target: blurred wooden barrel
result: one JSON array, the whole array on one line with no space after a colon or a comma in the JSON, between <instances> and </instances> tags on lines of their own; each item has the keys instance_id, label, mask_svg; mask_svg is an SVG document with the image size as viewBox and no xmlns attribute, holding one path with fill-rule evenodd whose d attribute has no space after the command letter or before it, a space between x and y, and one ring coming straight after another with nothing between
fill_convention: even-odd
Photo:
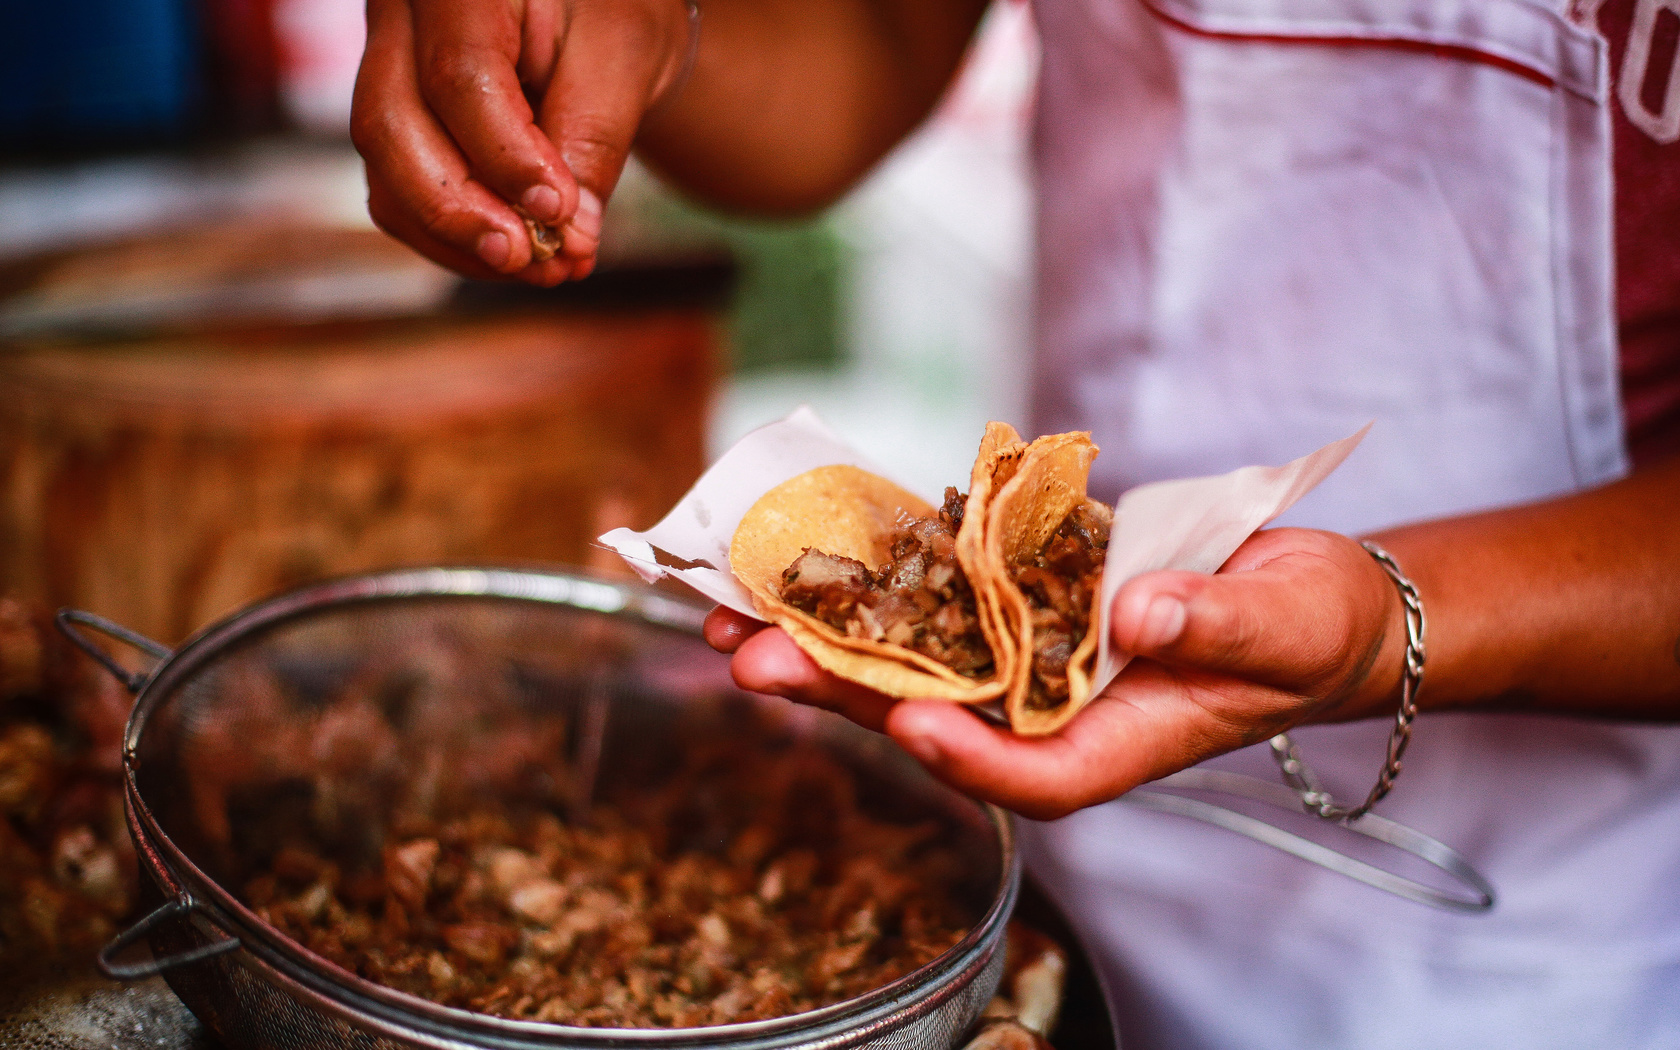
<instances>
[{"instance_id":1,"label":"blurred wooden barrel","mask_svg":"<svg viewBox=\"0 0 1680 1050\"><path fill-rule=\"evenodd\" d=\"M249 601L325 576L404 564L565 562L614 569L590 544L607 527L651 524L691 485L703 466L707 408L715 378L717 333L711 310L689 307L454 312L418 319L257 327L144 338L88 340L15 339L0 354L0 594L99 612L168 644Z\"/></svg>"}]
</instances>

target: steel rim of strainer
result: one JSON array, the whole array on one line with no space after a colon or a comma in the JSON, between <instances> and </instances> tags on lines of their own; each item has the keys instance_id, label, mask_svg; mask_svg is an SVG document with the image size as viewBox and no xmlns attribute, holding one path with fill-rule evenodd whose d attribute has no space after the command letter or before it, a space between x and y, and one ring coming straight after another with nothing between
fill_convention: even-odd
<instances>
[{"instance_id":1,"label":"steel rim of strainer","mask_svg":"<svg viewBox=\"0 0 1680 1050\"><path fill-rule=\"evenodd\" d=\"M619 617L682 633L697 634L706 609L651 589L582 574L479 568L431 568L383 572L326 581L245 608L195 634L152 669L137 694L124 735L123 772L126 818L143 866L167 896L185 897L219 933L236 938L241 949L230 956L245 965L244 952L285 980L299 985L347 1019L434 1038L473 1036L528 1045L774 1045L835 1037L877 1025L896 1027L931 1012L968 986L1002 947L1004 930L1019 892L1021 861L1010 816L993 805L982 806L997 837L1000 880L987 911L958 944L909 974L864 995L810 1011L765 1020L695 1028L648 1029L583 1027L504 1018L441 1005L367 980L320 957L268 925L184 854L157 822L137 784L138 749L148 718L195 672L238 641L281 622L358 603L410 598L457 597L532 601Z\"/></svg>"}]
</instances>

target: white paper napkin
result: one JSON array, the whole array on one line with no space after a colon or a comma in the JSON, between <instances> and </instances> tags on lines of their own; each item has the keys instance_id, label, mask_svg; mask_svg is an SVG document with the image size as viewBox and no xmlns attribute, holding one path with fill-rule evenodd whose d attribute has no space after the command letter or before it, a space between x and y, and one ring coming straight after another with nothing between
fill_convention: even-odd
<instances>
[{"instance_id":1,"label":"white paper napkin","mask_svg":"<svg viewBox=\"0 0 1680 1050\"><path fill-rule=\"evenodd\" d=\"M754 430L735 444L708 470L661 521L642 533L619 527L600 536L599 541L620 554L641 577L650 583L667 576L678 578L708 598L745 615L758 618L747 591L729 571L728 552L738 523L761 495L783 482L818 467L841 464L856 466L881 476L888 476L831 431L808 406L803 405L783 419ZM663 565L656 552L674 556Z\"/></svg>"},{"instance_id":2,"label":"white paper napkin","mask_svg":"<svg viewBox=\"0 0 1680 1050\"><path fill-rule=\"evenodd\" d=\"M1109 617L1115 596L1126 581L1147 572L1168 569L1213 574L1251 535L1284 512L1341 464L1370 430L1370 423L1355 433L1280 467L1248 466L1223 475L1144 484L1125 492L1117 504L1104 567L1100 613L1098 663L1092 689L1099 691L1122 671L1129 657L1110 648Z\"/></svg>"}]
</instances>

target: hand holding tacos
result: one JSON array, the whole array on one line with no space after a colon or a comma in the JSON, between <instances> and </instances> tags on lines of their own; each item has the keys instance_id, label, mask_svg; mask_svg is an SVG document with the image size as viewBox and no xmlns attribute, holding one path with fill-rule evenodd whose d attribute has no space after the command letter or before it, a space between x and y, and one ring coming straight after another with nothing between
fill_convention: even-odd
<instances>
[{"instance_id":1,"label":"hand holding tacos","mask_svg":"<svg viewBox=\"0 0 1680 1050\"><path fill-rule=\"evenodd\" d=\"M888 480L803 407L785 419L754 431L725 453L663 520L643 533L618 528L600 537L648 581L673 576L730 609L780 625L821 668L891 696L1002 704L1015 731L1033 736L1057 731L1109 683L1127 660L1106 645L1107 605L1126 579L1158 568L1213 572L1249 535L1286 509L1332 471L1363 437L1363 431L1278 468L1247 467L1223 476L1146 484L1127 492L1113 511L1086 495L1086 480L1097 450L1086 433L1053 434L1028 443L1008 424L988 424L965 495L950 489L939 508Z\"/></svg>"}]
</instances>

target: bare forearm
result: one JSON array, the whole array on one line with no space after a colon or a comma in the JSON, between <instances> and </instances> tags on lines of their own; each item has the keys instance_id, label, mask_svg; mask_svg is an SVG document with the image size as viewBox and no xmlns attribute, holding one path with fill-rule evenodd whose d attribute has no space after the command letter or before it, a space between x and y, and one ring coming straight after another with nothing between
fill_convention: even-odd
<instances>
[{"instance_id":1,"label":"bare forearm","mask_svg":"<svg viewBox=\"0 0 1680 1050\"><path fill-rule=\"evenodd\" d=\"M1393 552L1421 589L1428 618L1428 669L1420 700L1425 709L1504 708L1632 718L1680 719L1680 457L1608 486L1540 504L1400 528L1375 537Z\"/></svg>"},{"instance_id":2,"label":"bare forearm","mask_svg":"<svg viewBox=\"0 0 1680 1050\"><path fill-rule=\"evenodd\" d=\"M825 205L844 192L927 115L953 76L985 5L983 0L704 0L700 44L692 74L677 93L645 118L637 146L643 158L689 192L722 208L771 214L803 212Z\"/></svg>"}]
</instances>

